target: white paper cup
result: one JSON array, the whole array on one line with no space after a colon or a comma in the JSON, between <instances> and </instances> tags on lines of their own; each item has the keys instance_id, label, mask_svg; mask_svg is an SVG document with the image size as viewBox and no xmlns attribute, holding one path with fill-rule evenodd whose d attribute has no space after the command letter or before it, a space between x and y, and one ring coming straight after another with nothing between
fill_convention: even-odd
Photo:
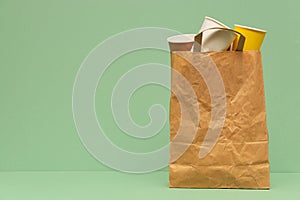
<instances>
[{"instance_id":1,"label":"white paper cup","mask_svg":"<svg viewBox=\"0 0 300 200\"><path fill-rule=\"evenodd\" d=\"M214 31L210 33L210 35L203 38L203 43L201 49L202 52L217 51L223 51L228 49L236 38L237 36L234 32L230 32L225 30L214 30ZM205 37L205 33L204 31L204 35ZM208 31L210 31L209 29Z\"/></svg>"},{"instance_id":2,"label":"white paper cup","mask_svg":"<svg viewBox=\"0 0 300 200\"><path fill-rule=\"evenodd\" d=\"M196 34L181 34L183 35L178 35L172 36L168 38L167 39L167 40L169 44L170 51L189 51L191 50L194 43L194 38Z\"/></svg>"},{"instance_id":3,"label":"white paper cup","mask_svg":"<svg viewBox=\"0 0 300 200\"><path fill-rule=\"evenodd\" d=\"M206 29L215 28L223 28L230 29L229 27L218 21L210 17L206 16L198 33L203 32L203 37L202 41L201 52L216 51L223 51L228 49L236 38L236 34L233 32L229 32L229 31L213 29L214 30L208 30ZM195 49L199 49L197 48L192 48Z\"/></svg>"},{"instance_id":4,"label":"white paper cup","mask_svg":"<svg viewBox=\"0 0 300 200\"><path fill-rule=\"evenodd\" d=\"M229 30L229 27L218 21L217 20L210 17L206 16L199 31L199 33L207 29L216 27L223 28L228 28Z\"/></svg>"}]
</instances>

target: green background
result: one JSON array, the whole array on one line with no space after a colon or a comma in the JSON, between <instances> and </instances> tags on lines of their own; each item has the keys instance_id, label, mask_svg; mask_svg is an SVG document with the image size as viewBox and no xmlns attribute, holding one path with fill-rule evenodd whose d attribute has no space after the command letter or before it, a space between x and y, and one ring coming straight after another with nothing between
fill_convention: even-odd
<instances>
[{"instance_id":1,"label":"green background","mask_svg":"<svg viewBox=\"0 0 300 200\"><path fill-rule=\"evenodd\" d=\"M200 28L203 18L207 15L220 20L231 27L235 23L266 29L268 32L262 48L268 127L269 131L271 172L300 172L300 149L299 104L300 100L299 89L300 58L298 54L300 47L300 33L298 8L300 4L296 1L229 0L225 1L207 0L192 0L188 1L160 0L143 1L133 0L116 1L76 0L0 0L0 131L0 171L30 170L71 171L90 170L111 170L98 162L85 150L78 137L72 117L72 89L76 74L83 60L96 45L110 36L136 27L161 27L173 29L185 33L195 33ZM169 65L169 53L153 50L141 50L124 56L112 64L103 78L101 86L97 88L96 107L98 116L109 138L120 147L133 151L144 152L158 148L168 142L168 123L159 135L146 141L133 139L125 135L115 124L111 116L109 95L114 84L122 74L137 65L146 63L155 62ZM151 85L142 88L135 93L130 102L130 110L134 120L140 125L147 124L149 120L147 113L149 106L155 103L160 103L168 109L169 91L160 87Z\"/></svg>"}]
</instances>

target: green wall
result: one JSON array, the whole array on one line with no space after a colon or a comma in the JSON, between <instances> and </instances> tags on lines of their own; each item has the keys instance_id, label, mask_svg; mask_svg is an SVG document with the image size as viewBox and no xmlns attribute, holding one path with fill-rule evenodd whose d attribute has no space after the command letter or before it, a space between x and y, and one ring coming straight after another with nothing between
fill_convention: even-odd
<instances>
[{"instance_id":1,"label":"green wall","mask_svg":"<svg viewBox=\"0 0 300 200\"><path fill-rule=\"evenodd\" d=\"M300 49L300 33L298 8L300 4L296 1L229 0L225 1L207 0L191 0L187 1L155 0L150 1L126 0L122 1L70 0L0 0L0 142L0 170L6 171L15 170L110 170L98 162L85 150L77 135L72 115L72 89L76 74L83 60L96 45L111 35L137 27L161 27L173 29L185 33L197 32L201 25L203 18L207 15L220 20L229 25L236 23L262 28L268 31L262 48L268 123L270 143L271 172L300 172L300 145L299 108L300 96L299 91L300 57L298 53ZM126 136L117 128L112 119L108 96L114 84L122 74L138 64L156 62L169 65L169 53L155 50L141 50L124 56L112 64L104 77L102 85L98 88L96 98L97 116L101 119L109 138L122 148L134 151L149 151L168 143L168 124L164 127L159 135L148 141L140 141ZM130 110L137 123L142 125L149 122L147 110L154 103L160 103L168 109L169 91L157 86L146 86L137 91L130 103Z\"/></svg>"}]
</instances>

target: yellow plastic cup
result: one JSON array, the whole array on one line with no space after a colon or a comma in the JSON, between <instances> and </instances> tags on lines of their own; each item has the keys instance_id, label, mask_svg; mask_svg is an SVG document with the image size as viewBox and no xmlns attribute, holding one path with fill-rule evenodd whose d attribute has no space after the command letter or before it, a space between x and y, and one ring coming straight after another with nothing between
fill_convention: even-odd
<instances>
[{"instance_id":1,"label":"yellow plastic cup","mask_svg":"<svg viewBox=\"0 0 300 200\"><path fill-rule=\"evenodd\" d=\"M243 50L260 50L260 48L264 39L266 32L267 31L259 29L235 24L234 26L234 30L240 33L245 36L246 39L245 42ZM233 44L233 50L235 50L237 46L238 39L237 37Z\"/></svg>"}]
</instances>

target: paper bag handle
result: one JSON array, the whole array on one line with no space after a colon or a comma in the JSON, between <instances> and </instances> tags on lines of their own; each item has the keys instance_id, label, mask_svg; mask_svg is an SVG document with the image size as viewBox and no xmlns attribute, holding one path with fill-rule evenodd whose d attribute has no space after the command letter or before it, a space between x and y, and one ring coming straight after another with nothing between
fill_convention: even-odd
<instances>
[{"instance_id":1,"label":"paper bag handle","mask_svg":"<svg viewBox=\"0 0 300 200\"><path fill-rule=\"evenodd\" d=\"M201 47L202 41L202 37L204 32L208 30L212 30L216 29L221 30L230 31L235 33L239 35L240 36L239 39L238 44L236 50L237 51L243 51L244 44L245 42L245 38L242 34L237 31L230 29L226 28L214 27L213 28L209 28L202 31L194 37L195 42L197 42Z\"/></svg>"}]
</instances>

